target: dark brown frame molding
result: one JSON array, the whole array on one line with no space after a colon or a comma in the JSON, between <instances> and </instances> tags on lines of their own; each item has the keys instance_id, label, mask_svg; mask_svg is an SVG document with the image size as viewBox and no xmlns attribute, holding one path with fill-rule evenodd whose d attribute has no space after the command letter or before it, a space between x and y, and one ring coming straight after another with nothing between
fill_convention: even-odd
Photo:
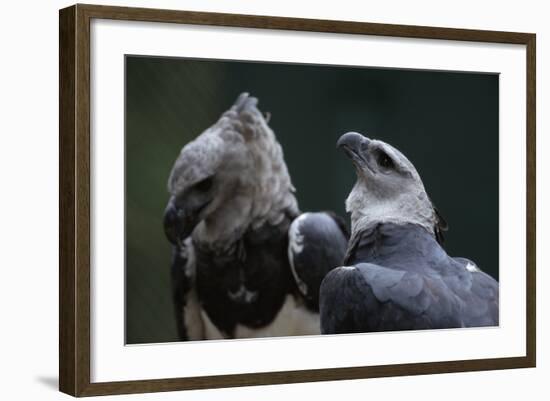
<instances>
[{"instance_id":1,"label":"dark brown frame molding","mask_svg":"<svg viewBox=\"0 0 550 401\"><path fill-rule=\"evenodd\" d=\"M59 216L60 220L59 355L59 390L74 396L83 396L164 391L350 379L533 367L536 363L536 268L535 264L536 238L536 147L535 127L536 34L412 26L230 14L87 5L78 4L61 10L59 15L60 99L59 111L60 135L60 164L59 168L60 190ZM289 371L132 381L90 383L90 81L90 22L92 18L221 26L355 34L401 37L518 44L526 46L527 134L527 161L526 294L526 356L517 357L358 367Z\"/></svg>"}]
</instances>

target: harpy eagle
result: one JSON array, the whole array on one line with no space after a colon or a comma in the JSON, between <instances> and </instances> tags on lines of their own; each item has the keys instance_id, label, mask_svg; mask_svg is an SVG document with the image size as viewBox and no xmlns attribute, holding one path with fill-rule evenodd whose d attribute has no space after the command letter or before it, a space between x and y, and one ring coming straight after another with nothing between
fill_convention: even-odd
<instances>
[{"instance_id":1,"label":"harpy eagle","mask_svg":"<svg viewBox=\"0 0 550 401\"><path fill-rule=\"evenodd\" d=\"M372 140L352 131L343 135L337 142L337 147L343 149L354 165L357 175L357 181L346 201L346 210L351 213L352 231L344 264L328 273L322 283L320 291L320 309L322 333L329 334L382 331L490 326L499 325L499 283L483 272L469 259L449 257L440 244L442 230L446 229L446 224L430 201L420 177L412 163L397 149L379 140Z\"/></svg>"},{"instance_id":2,"label":"harpy eagle","mask_svg":"<svg viewBox=\"0 0 550 401\"><path fill-rule=\"evenodd\" d=\"M281 147L263 115L257 108L257 99L243 92L231 108L223 114L217 122L184 147L176 160L168 180L169 199L164 216L165 233L173 245L172 270L173 297L179 335L182 340L255 337L312 334L320 334L318 300L320 283L327 272L342 263L349 235L342 221L330 212L300 213Z\"/></svg>"}]
</instances>

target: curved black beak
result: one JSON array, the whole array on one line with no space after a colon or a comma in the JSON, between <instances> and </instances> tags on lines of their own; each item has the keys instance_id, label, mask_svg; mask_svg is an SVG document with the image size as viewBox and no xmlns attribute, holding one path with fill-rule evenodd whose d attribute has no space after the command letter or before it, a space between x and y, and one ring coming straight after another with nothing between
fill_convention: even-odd
<instances>
[{"instance_id":1,"label":"curved black beak","mask_svg":"<svg viewBox=\"0 0 550 401\"><path fill-rule=\"evenodd\" d=\"M366 174L370 176L377 174L375 169L369 163L372 159L368 152L371 140L356 132L348 132L340 137L337 142L337 148L342 149L352 161L357 173Z\"/></svg>"},{"instance_id":2,"label":"curved black beak","mask_svg":"<svg viewBox=\"0 0 550 401\"><path fill-rule=\"evenodd\" d=\"M344 150L349 149L356 152L356 153L360 153L362 146L368 145L369 140L360 134L355 132L348 132L341 136L338 140L336 144L337 148L343 148ZM362 144L365 143L365 145Z\"/></svg>"},{"instance_id":3,"label":"curved black beak","mask_svg":"<svg viewBox=\"0 0 550 401\"><path fill-rule=\"evenodd\" d=\"M370 141L369 139L358 133L354 132L348 132L339 138L336 145L338 149L342 149L351 160L357 165L361 167L368 166L366 154Z\"/></svg>"},{"instance_id":4,"label":"curved black beak","mask_svg":"<svg viewBox=\"0 0 550 401\"><path fill-rule=\"evenodd\" d=\"M196 218L190 213L186 212L186 210L176 207L173 197L171 198L168 203L164 213L164 217L163 222L165 235L170 242L175 245L180 245L192 232L198 222Z\"/></svg>"}]
</instances>

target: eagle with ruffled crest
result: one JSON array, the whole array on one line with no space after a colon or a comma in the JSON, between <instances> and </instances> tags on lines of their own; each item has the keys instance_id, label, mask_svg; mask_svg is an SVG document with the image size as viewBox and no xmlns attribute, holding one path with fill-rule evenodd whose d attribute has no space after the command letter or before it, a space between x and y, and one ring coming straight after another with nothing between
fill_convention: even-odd
<instances>
[{"instance_id":1,"label":"eagle with ruffled crest","mask_svg":"<svg viewBox=\"0 0 550 401\"><path fill-rule=\"evenodd\" d=\"M300 213L291 179L283 155L283 151L265 117L257 107L258 100L244 92L217 122L184 147L176 160L168 180L169 199L164 216L164 229L173 249L172 264L173 299L179 335L182 340L320 334L319 309L319 286L327 272L342 263L349 235L342 221L330 212Z\"/></svg>"}]
</instances>

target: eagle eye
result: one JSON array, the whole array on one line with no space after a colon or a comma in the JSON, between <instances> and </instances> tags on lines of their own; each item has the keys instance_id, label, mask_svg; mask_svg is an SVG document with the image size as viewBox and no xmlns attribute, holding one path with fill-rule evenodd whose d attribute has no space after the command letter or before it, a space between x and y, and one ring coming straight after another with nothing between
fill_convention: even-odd
<instances>
[{"instance_id":1,"label":"eagle eye","mask_svg":"<svg viewBox=\"0 0 550 401\"><path fill-rule=\"evenodd\" d=\"M209 177L202 180L195 184L193 188L199 191L200 192L206 192L210 190L212 186L213 182L213 178L211 177Z\"/></svg>"},{"instance_id":2,"label":"eagle eye","mask_svg":"<svg viewBox=\"0 0 550 401\"><path fill-rule=\"evenodd\" d=\"M387 154L382 151L378 153L377 162L381 167L388 169L392 169L395 166L393 161L391 157Z\"/></svg>"}]
</instances>

